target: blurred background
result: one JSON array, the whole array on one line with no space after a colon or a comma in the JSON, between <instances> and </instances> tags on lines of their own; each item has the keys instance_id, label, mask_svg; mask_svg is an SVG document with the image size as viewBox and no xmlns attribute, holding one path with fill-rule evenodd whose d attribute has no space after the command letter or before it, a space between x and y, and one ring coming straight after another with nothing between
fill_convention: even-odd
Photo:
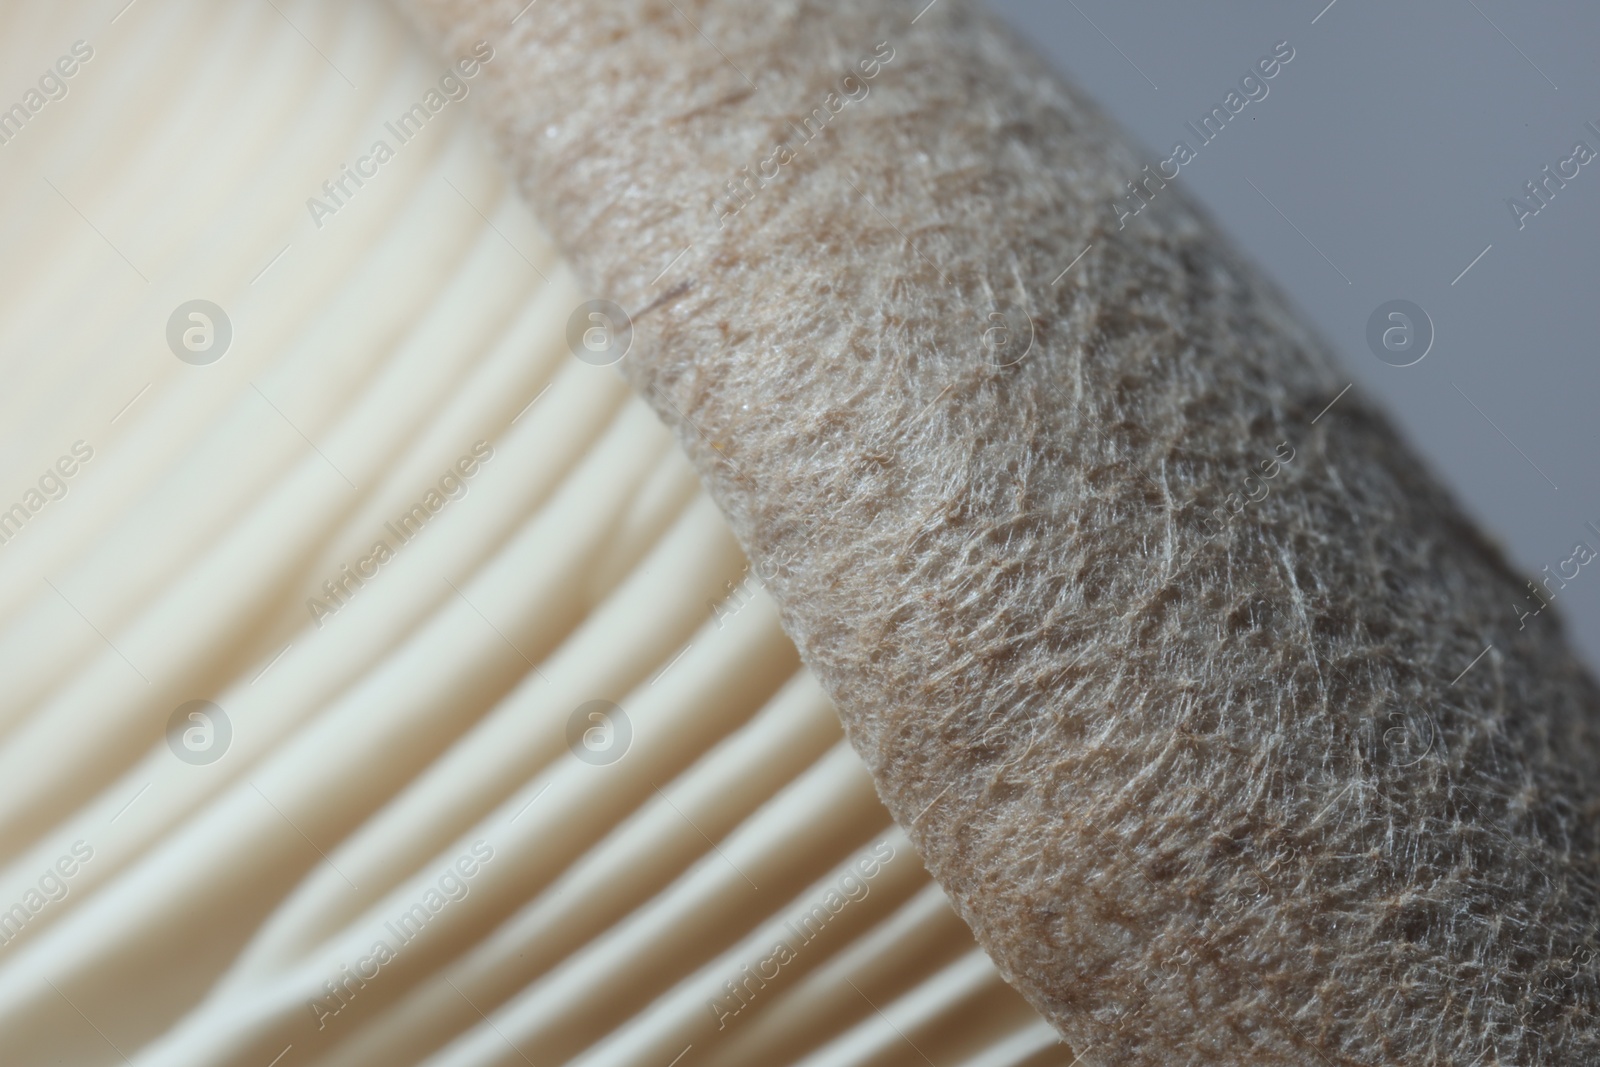
<instances>
[{"instance_id":1,"label":"blurred background","mask_svg":"<svg viewBox=\"0 0 1600 1067\"><path fill-rule=\"evenodd\" d=\"M1342 358L1352 380L1382 402L1408 438L1530 580L1556 573L1580 539L1599 551L1600 473L1600 360L1595 357L1600 308L1600 166L1585 165L1541 207L1524 188L1571 157L1578 140L1599 153L1600 80L1600 6L1499 0L1347 0L1121 3L1108 0L990 0L995 10L1121 121L1157 163L1211 110L1262 55L1288 40L1296 56L1177 179L1297 303ZM1390 300L1407 300L1424 309L1435 331L1431 352L1409 367L1380 360L1367 343L1368 319ZM1553 602L1590 666L1600 666L1600 575L1585 568ZM1519 198L1538 213L1519 222L1507 199ZM1504 608L1512 630L1533 601ZM1549 611L1526 625L1550 625Z\"/></svg>"}]
</instances>

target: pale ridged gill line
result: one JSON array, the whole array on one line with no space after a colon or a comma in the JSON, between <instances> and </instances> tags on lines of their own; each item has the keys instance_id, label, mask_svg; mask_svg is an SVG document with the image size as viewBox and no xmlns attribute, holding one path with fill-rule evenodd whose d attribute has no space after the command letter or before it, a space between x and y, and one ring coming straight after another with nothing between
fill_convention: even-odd
<instances>
[{"instance_id":1,"label":"pale ridged gill line","mask_svg":"<svg viewBox=\"0 0 1600 1067\"><path fill-rule=\"evenodd\" d=\"M96 455L0 552L0 909L22 898L77 840L94 854L0 951L0 1061L260 1067L535 1064L913 1063L1000 1067L1072 1062L982 957L888 814L727 528L665 429L610 369L584 365L568 351L567 320L584 295L509 185L465 106L454 101L318 228L305 203L441 78L442 68L378 0L236 6L142 0L117 16L122 0L85 12L29 1L0 13L0 65L21 77L81 37L96 53L11 144L0 145L0 233L19 254L0 267L0 506L8 506L73 439L91 442ZM378 937L479 840L495 854L375 978L347 979ZM188 366L167 350L163 329L173 306L201 296L231 316L234 347L212 366ZM178 761L163 733L172 708L194 698L223 707L233 731L225 757L201 766ZM568 731L576 707L600 698L627 715L631 748L613 764L581 760ZM395 526L478 441L493 453L412 537ZM392 554L358 584L347 577L382 539ZM789 938L795 958L771 965L772 939Z\"/></svg>"}]
</instances>

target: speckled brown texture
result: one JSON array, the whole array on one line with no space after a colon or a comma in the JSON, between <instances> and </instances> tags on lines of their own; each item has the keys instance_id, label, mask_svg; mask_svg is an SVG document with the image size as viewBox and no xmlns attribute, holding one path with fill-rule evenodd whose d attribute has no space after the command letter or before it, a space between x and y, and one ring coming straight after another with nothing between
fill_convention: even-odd
<instances>
[{"instance_id":1,"label":"speckled brown texture","mask_svg":"<svg viewBox=\"0 0 1600 1067\"><path fill-rule=\"evenodd\" d=\"M675 429L755 561L771 568L786 627L834 699L886 802L1003 972L1092 1064L1587 1065L1600 1064L1600 740L1600 698L1554 629L1511 626L1523 587L1357 391L1314 420L1348 381L1275 292L1173 187L1121 232L1111 206L1144 164L1100 114L977 8L944 0L913 24L925 1L541 0L511 25L524 1L413 0L412 10L451 58L485 37L497 48L477 98L532 204L594 290L634 312L635 342L622 369ZM754 171L881 41L894 58L736 215L717 205L743 166ZM1271 491L1219 528L1204 512L1264 485ZM1009 320L1014 344L994 359L983 332ZM1027 323L1033 348L1011 367Z\"/></svg>"}]
</instances>

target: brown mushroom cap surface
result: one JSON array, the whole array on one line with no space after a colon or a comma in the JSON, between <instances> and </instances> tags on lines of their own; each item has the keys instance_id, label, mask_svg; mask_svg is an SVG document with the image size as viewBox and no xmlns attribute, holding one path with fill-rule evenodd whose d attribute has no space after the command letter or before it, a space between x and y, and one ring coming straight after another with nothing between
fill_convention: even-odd
<instances>
[{"instance_id":1,"label":"brown mushroom cap surface","mask_svg":"<svg viewBox=\"0 0 1600 1067\"><path fill-rule=\"evenodd\" d=\"M450 57L492 40L480 103L526 196L593 290L632 316L625 375L675 430L780 604L785 627L836 704L885 801L1002 971L1091 1063L1585 1065L1600 1062L1600 698L1562 641L1510 626L1524 586L1357 391L1294 312L1171 182L1121 227L1115 209L1146 162L1093 106L981 10L960 0L920 3L721 0L543 1L513 20L521 1L415 0L408 7Z\"/></svg>"}]
</instances>

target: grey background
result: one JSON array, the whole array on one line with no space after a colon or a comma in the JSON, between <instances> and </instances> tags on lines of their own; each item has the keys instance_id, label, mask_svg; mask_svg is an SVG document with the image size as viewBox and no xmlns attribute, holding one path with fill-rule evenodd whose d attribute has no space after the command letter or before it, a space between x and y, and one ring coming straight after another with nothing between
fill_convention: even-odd
<instances>
[{"instance_id":1,"label":"grey background","mask_svg":"<svg viewBox=\"0 0 1600 1067\"><path fill-rule=\"evenodd\" d=\"M1529 579L1570 556L1578 539L1600 550L1600 483L1600 422L1593 410L1600 384L1594 344L1600 300L1600 158L1586 166L1521 231L1505 202L1583 141L1600 153L1600 138L1583 124L1600 121L1600 5L1502 0L1348 0L1121 3L1111 0L989 0L1069 77L1119 119L1156 163L1208 111L1276 43L1287 39L1297 52L1261 101L1251 103L1176 179L1287 292L1339 354L1356 385L1385 407L1433 469ZM1421 304L1436 327L1433 348L1420 363L1399 369L1379 361L1366 344L1366 322L1376 306L1397 297ZM1599 559L1559 592L1554 604L1571 640L1592 666L1600 667L1600 565ZM1506 603L1503 630L1517 630L1517 607ZM1490 244L1492 248L1458 282L1451 282ZM1551 627L1550 610L1526 625Z\"/></svg>"}]
</instances>

